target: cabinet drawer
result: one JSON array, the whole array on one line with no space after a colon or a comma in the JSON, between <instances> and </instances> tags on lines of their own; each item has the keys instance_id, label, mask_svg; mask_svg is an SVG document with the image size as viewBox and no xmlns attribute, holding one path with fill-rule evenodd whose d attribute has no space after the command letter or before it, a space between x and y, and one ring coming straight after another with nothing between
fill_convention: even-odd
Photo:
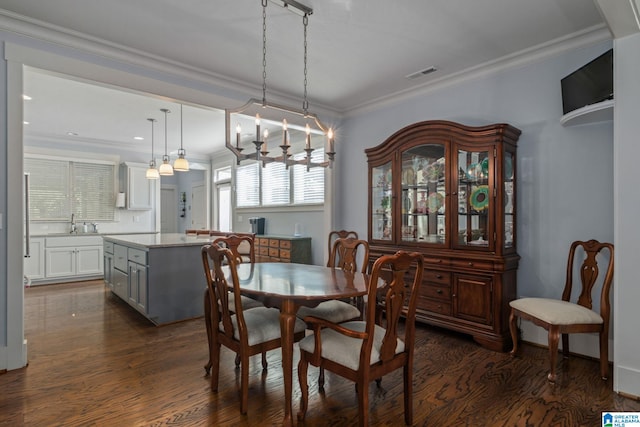
<instances>
[{"instance_id":1,"label":"cabinet drawer","mask_svg":"<svg viewBox=\"0 0 640 427\"><path fill-rule=\"evenodd\" d=\"M489 261L463 260L452 260L451 263L452 267L457 268L471 269L486 270L493 270L493 263Z\"/></svg>"},{"instance_id":2,"label":"cabinet drawer","mask_svg":"<svg viewBox=\"0 0 640 427\"><path fill-rule=\"evenodd\" d=\"M443 285L450 286L451 280L451 273L447 272L438 271L430 270L425 270L423 273L423 281L430 284L439 284Z\"/></svg>"},{"instance_id":3,"label":"cabinet drawer","mask_svg":"<svg viewBox=\"0 0 640 427\"><path fill-rule=\"evenodd\" d=\"M104 252L113 254L114 248L114 244L111 242L104 242Z\"/></svg>"},{"instance_id":4,"label":"cabinet drawer","mask_svg":"<svg viewBox=\"0 0 640 427\"><path fill-rule=\"evenodd\" d=\"M440 301L425 298L420 294L417 304L418 308L432 312L445 315L451 315L451 304Z\"/></svg>"},{"instance_id":5,"label":"cabinet drawer","mask_svg":"<svg viewBox=\"0 0 640 427\"><path fill-rule=\"evenodd\" d=\"M259 255L264 256L268 256L269 254L269 248L265 246L266 247L261 247L263 246L259 247Z\"/></svg>"},{"instance_id":6,"label":"cabinet drawer","mask_svg":"<svg viewBox=\"0 0 640 427\"><path fill-rule=\"evenodd\" d=\"M272 247L278 248L280 245L280 240L274 239L269 239L269 246Z\"/></svg>"},{"instance_id":7,"label":"cabinet drawer","mask_svg":"<svg viewBox=\"0 0 640 427\"><path fill-rule=\"evenodd\" d=\"M446 266L450 265L450 260L441 258L425 256L424 259L424 263L427 265L431 265Z\"/></svg>"},{"instance_id":8,"label":"cabinet drawer","mask_svg":"<svg viewBox=\"0 0 640 427\"><path fill-rule=\"evenodd\" d=\"M290 250L282 249L280 249L280 257L284 259L289 260L291 256L291 254Z\"/></svg>"},{"instance_id":9,"label":"cabinet drawer","mask_svg":"<svg viewBox=\"0 0 640 427\"><path fill-rule=\"evenodd\" d=\"M269 256L272 257L279 257L279 249L277 248L269 248Z\"/></svg>"},{"instance_id":10,"label":"cabinet drawer","mask_svg":"<svg viewBox=\"0 0 640 427\"><path fill-rule=\"evenodd\" d=\"M281 240L280 243L280 248L287 249L291 249L291 241L289 240Z\"/></svg>"},{"instance_id":11,"label":"cabinet drawer","mask_svg":"<svg viewBox=\"0 0 640 427\"><path fill-rule=\"evenodd\" d=\"M114 247L114 259L115 257L114 264L115 268L123 272L127 272L127 260L128 262L127 253L127 247L115 244Z\"/></svg>"},{"instance_id":12,"label":"cabinet drawer","mask_svg":"<svg viewBox=\"0 0 640 427\"><path fill-rule=\"evenodd\" d=\"M269 246L269 239L267 238L259 238L258 240L258 244L261 246Z\"/></svg>"},{"instance_id":13,"label":"cabinet drawer","mask_svg":"<svg viewBox=\"0 0 640 427\"><path fill-rule=\"evenodd\" d=\"M131 261L135 262L142 265L146 265L146 252L143 250L131 248L128 248L128 260Z\"/></svg>"},{"instance_id":14,"label":"cabinet drawer","mask_svg":"<svg viewBox=\"0 0 640 427\"><path fill-rule=\"evenodd\" d=\"M443 300L450 301L451 297L451 292L449 286L442 286L428 285L420 287L420 297L439 299Z\"/></svg>"}]
</instances>

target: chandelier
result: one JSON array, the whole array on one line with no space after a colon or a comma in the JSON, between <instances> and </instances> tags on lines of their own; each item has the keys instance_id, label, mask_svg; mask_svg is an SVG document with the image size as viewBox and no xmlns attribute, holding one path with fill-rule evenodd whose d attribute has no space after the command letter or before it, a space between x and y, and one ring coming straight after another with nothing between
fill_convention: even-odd
<instances>
[{"instance_id":1,"label":"chandelier","mask_svg":"<svg viewBox=\"0 0 640 427\"><path fill-rule=\"evenodd\" d=\"M252 97L245 105L236 109L225 109L226 146L235 156L238 164L244 160L262 161L263 165L273 162L282 162L288 167L292 165L306 165L308 171L311 167L332 167L335 155L333 130L322 123L316 115L308 111L307 86L307 38L308 16L314 13L312 9L293 0L272 0L295 13L303 16L304 40L304 91L302 109L298 109L267 102L266 95L266 12L267 0L262 0L263 41L263 70L262 101ZM242 135L242 128L252 128L255 122L255 133L247 145L249 149L247 153L243 153L246 147ZM324 159L312 159L312 153L320 146L326 149ZM304 145L306 155L302 158L293 158L291 151ZM234 142L231 134L234 130L236 135ZM270 156L270 152L278 153Z\"/></svg>"}]
</instances>

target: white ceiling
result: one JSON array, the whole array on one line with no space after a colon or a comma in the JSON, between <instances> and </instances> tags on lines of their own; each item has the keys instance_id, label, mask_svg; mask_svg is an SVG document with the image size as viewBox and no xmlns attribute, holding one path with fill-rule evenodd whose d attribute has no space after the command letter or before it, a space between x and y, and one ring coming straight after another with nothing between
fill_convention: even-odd
<instances>
[{"instance_id":1,"label":"white ceiling","mask_svg":"<svg viewBox=\"0 0 640 427\"><path fill-rule=\"evenodd\" d=\"M594 1L582 0L386 0L299 0L313 8L308 30L308 91L311 111L314 105L342 113L427 86L467 71L573 35L604 27L604 21ZM0 15L45 26L113 46L124 46L131 52L181 65L234 84L243 84L258 99L262 94L262 8L259 0L46 0L0 0ZM135 135L149 137L148 116L160 119L157 130L164 127L161 107L172 109L169 119L178 137L180 104L65 80L35 71L25 78L25 91L34 99L25 103L26 133L36 135L54 134L61 138L71 131L88 140L130 144ZM303 87L302 18L269 1L267 11L267 97L270 92L300 98ZM211 132L221 134L222 112L200 111L198 120L193 107L184 106L185 147L187 152L208 153L215 151ZM415 79L405 77L431 66L437 67L437 72Z\"/></svg>"}]
</instances>

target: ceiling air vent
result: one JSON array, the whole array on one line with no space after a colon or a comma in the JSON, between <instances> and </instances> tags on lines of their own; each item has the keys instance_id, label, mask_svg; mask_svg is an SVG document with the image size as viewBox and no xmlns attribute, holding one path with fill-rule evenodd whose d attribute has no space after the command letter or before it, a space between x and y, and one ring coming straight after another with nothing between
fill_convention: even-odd
<instances>
[{"instance_id":1,"label":"ceiling air vent","mask_svg":"<svg viewBox=\"0 0 640 427\"><path fill-rule=\"evenodd\" d=\"M414 79L427 75L436 71L437 71L436 67L432 66L413 73L406 76L407 79Z\"/></svg>"}]
</instances>

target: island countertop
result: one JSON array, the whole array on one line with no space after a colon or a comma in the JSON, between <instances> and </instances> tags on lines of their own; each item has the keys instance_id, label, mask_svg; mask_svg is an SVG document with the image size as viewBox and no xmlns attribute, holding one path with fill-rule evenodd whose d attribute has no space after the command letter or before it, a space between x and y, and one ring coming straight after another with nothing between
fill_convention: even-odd
<instances>
[{"instance_id":1,"label":"island countertop","mask_svg":"<svg viewBox=\"0 0 640 427\"><path fill-rule=\"evenodd\" d=\"M138 234L116 235L107 235L103 236L103 240L137 247L143 249L169 247L194 246L202 246L210 243L212 239L208 236L199 236L187 235L183 233L159 233L157 234Z\"/></svg>"}]
</instances>

